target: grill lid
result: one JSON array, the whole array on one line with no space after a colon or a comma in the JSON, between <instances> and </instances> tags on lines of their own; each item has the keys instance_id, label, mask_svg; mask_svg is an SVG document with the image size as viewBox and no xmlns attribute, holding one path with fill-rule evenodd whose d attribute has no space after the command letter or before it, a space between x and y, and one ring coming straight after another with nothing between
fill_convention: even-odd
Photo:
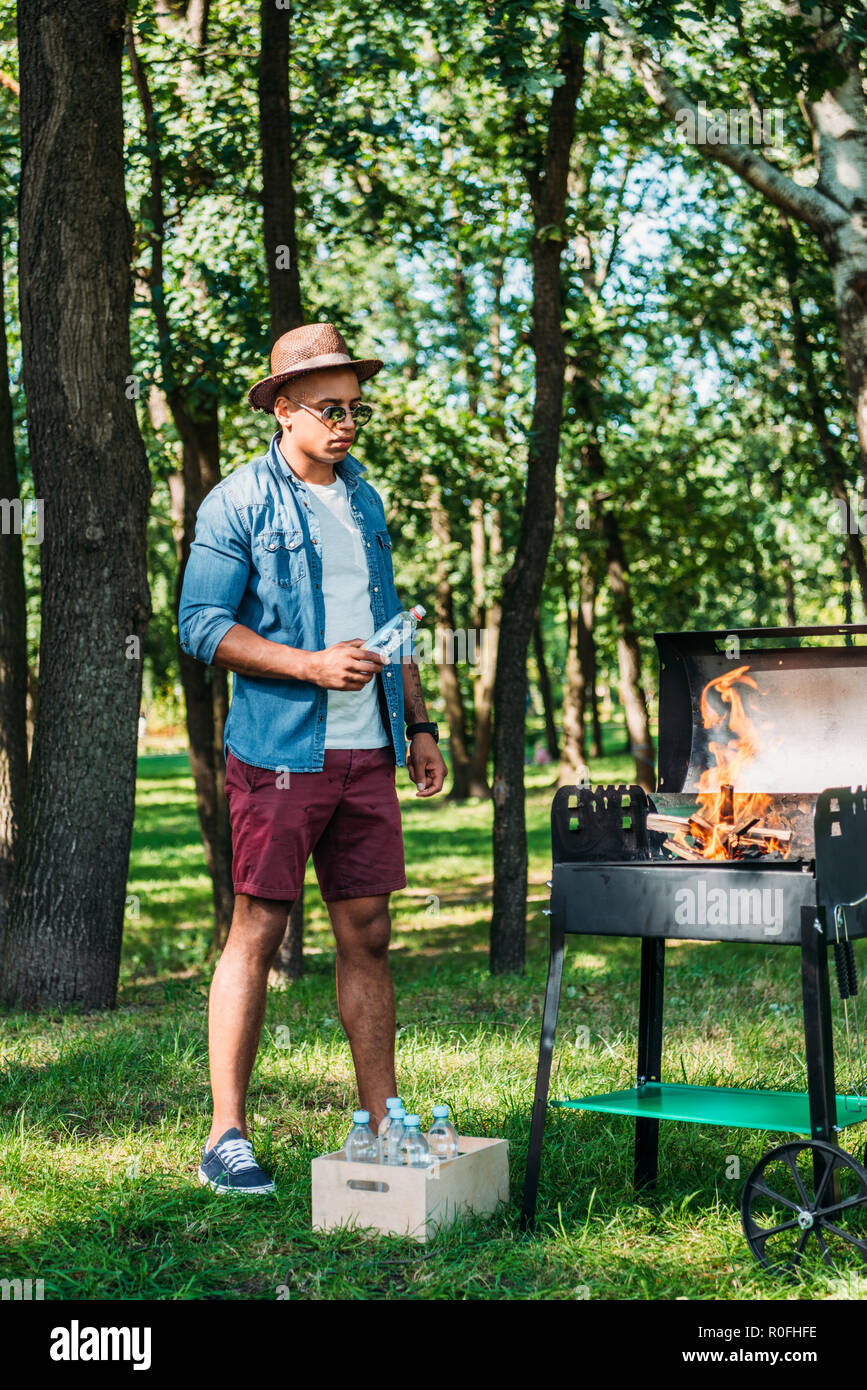
<instances>
[{"instance_id":1,"label":"grill lid","mask_svg":"<svg viewBox=\"0 0 867 1390\"><path fill-rule=\"evenodd\" d=\"M854 645L855 638L867 636L867 625L836 626L655 634L659 658L659 706L658 791L663 792L696 791L702 772L714 765L708 739L721 740L720 729L705 731L701 713L701 695L707 683L745 664L759 690L742 690L744 705L758 735L756 753L734 781L735 791L775 793L817 793L828 787L867 785L867 645Z\"/></svg>"}]
</instances>

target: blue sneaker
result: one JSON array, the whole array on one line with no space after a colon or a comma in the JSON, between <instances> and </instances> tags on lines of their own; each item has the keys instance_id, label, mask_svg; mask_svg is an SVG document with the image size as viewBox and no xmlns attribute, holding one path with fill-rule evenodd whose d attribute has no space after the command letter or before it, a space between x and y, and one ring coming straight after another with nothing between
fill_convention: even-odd
<instances>
[{"instance_id":1,"label":"blue sneaker","mask_svg":"<svg viewBox=\"0 0 867 1390\"><path fill-rule=\"evenodd\" d=\"M218 1193L232 1192L255 1195L274 1194L275 1186L268 1174L257 1164L252 1155L252 1143L243 1138L237 1127L228 1129L210 1150L204 1148L202 1162L198 1172L199 1181Z\"/></svg>"}]
</instances>

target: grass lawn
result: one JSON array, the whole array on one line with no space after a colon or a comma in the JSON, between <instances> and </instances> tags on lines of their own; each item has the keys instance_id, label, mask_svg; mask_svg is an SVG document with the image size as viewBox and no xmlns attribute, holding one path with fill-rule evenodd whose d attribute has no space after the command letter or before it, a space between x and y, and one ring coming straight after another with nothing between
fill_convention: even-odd
<instances>
[{"instance_id":1,"label":"grass lawn","mask_svg":"<svg viewBox=\"0 0 867 1390\"><path fill-rule=\"evenodd\" d=\"M333 942L311 868L307 891L307 975L285 991L272 991L251 1093L256 1153L276 1176L277 1198L246 1203L217 1197L197 1184L196 1171L209 1120L206 1019L210 898L186 756L142 757L119 1006L112 1014L8 1015L3 1019L0 1200L1 1276L43 1279L46 1299L677 1299L718 1300L852 1297L854 1292L818 1272L793 1287L760 1271L744 1243L737 1209L743 1179L764 1150L782 1141L773 1134L674 1124L661 1126L661 1174L656 1194L636 1199L631 1187L632 1121L581 1112L550 1112L536 1236L520 1238L518 1222L545 978L551 768L527 768L530 858L527 969L523 978L491 978L487 969L491 806L416 801L406 780L401 784L409 887L392 898L400 1094L427 1121L433 1101L445 1100L463 1132L510 1140L512 1201L503 1215L458 1226L423 1249L410 1241L310 1231L310 1160L343 1143L355 1098L349 1050L335 1011ZM667 952L664 1076L693 1083L805 1089L797 951L677 942ZM614 1089L634 1084L639 943L572 938L568 950L551 1097ZM594 781L625 775L627 764L612 758L593 767ZM848 1150L861 1157L866 1131L848 1131Z\"/></svg>"}]
</instances>

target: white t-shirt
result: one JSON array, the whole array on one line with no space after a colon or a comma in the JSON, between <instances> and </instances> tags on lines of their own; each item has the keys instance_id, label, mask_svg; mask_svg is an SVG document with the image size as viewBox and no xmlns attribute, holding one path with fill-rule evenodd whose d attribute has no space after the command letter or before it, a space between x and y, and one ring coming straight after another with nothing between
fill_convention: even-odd
<instances>
[{"instance_id":1,"label":"white t-shirt","mask_svg":"<svg viewBox=\"0 0 867 1390\"><path fill-rule=\"evenodd\" d=\"M320 525L323 572L322 589L325 607L325 646L357 638L367 639L374 634L374 621L370 603L369 574L361 533L353 517L344 481L337 474L334 483L326 485L305 482ZM390 742L380 712L377 691L377 677L373 677L361 690L327 690L326 748L354 749L383 747Z\"/></svg>"}]
</instances>

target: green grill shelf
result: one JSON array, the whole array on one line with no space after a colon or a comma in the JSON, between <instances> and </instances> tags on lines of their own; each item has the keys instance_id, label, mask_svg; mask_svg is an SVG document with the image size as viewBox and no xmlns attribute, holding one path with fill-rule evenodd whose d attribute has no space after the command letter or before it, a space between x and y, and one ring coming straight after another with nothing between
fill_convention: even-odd
<instances>
[{"instance_id":1,"label":"green grill shelf","mask_svg":"<svg viewBox=\"0 0 867 1390\"><path fill-rule=\"evenodd\" d=\"M599 1112L656 1120L671 1120L757 1130L811 1134L808 1094L791 1092L712 1087L670 1083L648 1083L642 1087L574 1099L549 1101L551 1107ZM867 1119L867 1100L849 1095L837 1095L837 1127L841 1129Z\"/></svg>"}]
</instances>

